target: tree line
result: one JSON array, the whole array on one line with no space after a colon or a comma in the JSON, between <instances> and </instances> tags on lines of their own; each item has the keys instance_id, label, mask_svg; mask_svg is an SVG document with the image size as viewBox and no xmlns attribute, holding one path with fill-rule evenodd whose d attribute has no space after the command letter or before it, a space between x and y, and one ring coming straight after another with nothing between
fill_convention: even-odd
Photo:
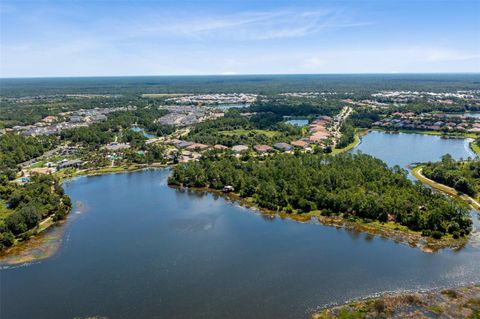
<instances>
[{"instance_id":1,"label":"tree line","mask_svg":"<svg viewBox=\"0 0 480 319\"><path fill-rule=\"evenodd\" d=\"M0 204L5 205L0 216L0 250L10 246L14 243L16 237L22 239L26 239L33 234L32 230L37 227L40 221L51 215L54 221L64 219L72 207L70 199L64 192L57 178L50 175L44 175L36 174L31 177L31 182L24 185L18 185L11 183L6 183L0 184Z\"/></svg>"},{"instance_id":2,"label":"tree line","mask_svg":"<svg viewBox=\"0 0 480 319\"><path fill-rule=\"evenodd\" d=\"M246 116L237 110L230 110L225 113L225 116L217 119L196 124L192 128L186 138L187 140L210 145L221 144L227 146L232 146L238 144L245 144L249 145L262 144L271 144L277 142L286 142L302 136L302 128L286 124L284 122L283 116L269 112L255 114L250 116ZM270 135L265 130L272 131ZM235 133L230 131L237 131ZM242 132L237 134L238 131Z\"/></svg>"},{"instance_id":3,"label":"tree line","mask_svg":"<svg viewBox=\"0 0 480 319\"><path fill-rule=\"evenodd\" d=\"M455 161L450 154L446 154L441 159L441 161L433 163L427 163L421 172L427 177L439 183L452 187L458 191L473 197L477 197L480 187L480 160L466 161Z\"/></svg>"},{"instance_id":4,"label":"tree line","mask_svg":"<svg viewBox=\"0 0 480 319\"><path fill-rule=\"evenodd\" d=\"M234 158L212 158L176 165L169 180L169 185L180 185L188 187L207 187L219 190L230 184L242 198L251 198L260 207L290 213L303 213L318 210L325 215L341 215L347 218L360 218L365 220L385 222L390 220L405 226L414 231L421 231L423 235L439 238L447 234L457 238L471 232L471 221L467 210L441 195L433 192L419 183L413 183L407 177L407 172L398 167L390 168L382 161L371 156L359 153L334 156L319 154L297 154L293 156L284 154L272 156L265 159L251 158L247 161Z\"/></svg>"}]
</instances>

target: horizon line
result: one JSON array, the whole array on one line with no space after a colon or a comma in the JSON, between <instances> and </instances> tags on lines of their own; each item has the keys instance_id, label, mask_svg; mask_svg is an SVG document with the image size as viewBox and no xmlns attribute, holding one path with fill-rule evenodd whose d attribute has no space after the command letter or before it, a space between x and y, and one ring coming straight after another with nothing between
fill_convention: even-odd
<instances>
[{"instance_id":1,"label":"horizon line","mask_svg":"<svg viewBox=\"0 0 480 319\"><path fill-rule=\"evenodd\" d=\"M8 76L6 77L0 76L0 80L19 79L51 79L74 78L101 78L140 77L208 77L210 76L227 77L256 76L303 76L326 75L440 75L467 74L472 75L476 74L480 75L480 71L464 72L458 71L460 72L371 72L351 72L353 73L346 72L332 73L334 72L324 73L248 73L240 74L242 73L234 74L180 74L158 75L67 75L45 76Z\"/></svg>"}]
</instances>

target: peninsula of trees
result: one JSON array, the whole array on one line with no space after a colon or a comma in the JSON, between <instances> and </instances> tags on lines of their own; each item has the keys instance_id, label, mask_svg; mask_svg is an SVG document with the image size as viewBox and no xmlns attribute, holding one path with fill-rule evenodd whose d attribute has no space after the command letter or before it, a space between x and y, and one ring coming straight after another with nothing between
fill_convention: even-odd
<instances>
[{"instance_id":1,"label":"peninsula of trees","mask_svg":"<svg viewBox=\"0 0 480 319\"><path fill-rule=\"evenodd\" d=\"M337 156L318 154L305 154L287 155L281 154L262 159L256 158L245 161L235 158L211 158L175 166L168 182L172 185L191 187L206 187L218 190L230 185L243 198L250 198L260 207L276 211L291 213L305 213L316 211L323 215L340 215L348 219L361 219L367 221L378 221L382 222L393 221L414 231L420 231L423 235L438 238L449 236L456 238L464 236L471 232L471 222L467 210L441 195L433 192L417 183L411 182L407 177L407 172L398 167L390 168L382 161L365 154L344 154Z\"/></svg>"}]
</instances>

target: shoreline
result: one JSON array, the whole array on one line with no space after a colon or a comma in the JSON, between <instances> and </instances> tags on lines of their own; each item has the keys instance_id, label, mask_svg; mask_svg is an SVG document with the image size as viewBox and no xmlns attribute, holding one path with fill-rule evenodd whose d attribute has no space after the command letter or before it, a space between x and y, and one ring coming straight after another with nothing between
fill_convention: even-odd
<instances>
[{"instance_id":1,"label":"shoreline","mask_svg":"<svg viewBox=\"0 0 480 319\"><path fill-rule=\"evenodd\" d=\"M319 211L300 214L290 214L283 212L268 211L255 205L251 200L242 198L236 194L226 194L218 190L189 188L193 190L201 190L219 194L226 198L236 200L246 207L255 209L266 215L277 215L282 218L288 218L298 222L309 222L313 219L326 226L341 228L352 231L365 233L369 235L390 239L398 243L406 244L413 248L419 248L423 251L431 253L447 248L454 250L459 250L468 244L470 236L457 239L450 238L434 239L422 236L421 233L412 231L399 224L374 222L366 222L359 220L352 221L339 216L323 216ZM152 164L135 164L112 167L89 168L69 174L56 173L62 183L83 176L99 176L111 174L137 172L148 169L161 169L171 167L171 164L150 163ZM19 246L24 246L30 249L28 242L33 241L49 230L65 223L65 221L54 222L48 217L39 223L33 235L27 240L17 242L11 247L0 253L0 266L5 258L17 251ZM413 167L412 175L423 183L465 202L480 211L480 203L470 198L463 198L455 192L446 190L436 183L421 175ZM354 142L341 149L335 150L330 154L333 156L350 151L359 145L362 141L362 137L366 135L371 131L378 131L386 133L384 130L366 129L356 131ZM419 132L408 132L412 134L426 134ZM472 146L473 140L470 144L470 148L475 151ZM72 212L67 215L68 220ZM475 206L474 202L479 204Z\"/></svg>"},{"instance_id":2,"label":"shoreline","mask_svg":"<svg viewBox=\"0 0 480 319\"><path fill-rule=\"evenodd\" d=\"M357 129L355 133L353 142L343 148L339 149L333 149L331 153L329 154L334 155L336 155L351 151L352 150L356 147L361 144L362 140L362 138L368 134L369 133L369 129Z\"/></svg>"},{"instance_id":3,"label":"shoreline","mask_svg":"<svg viewBox=\"0 0 480 319\"><path fill-rule=\"evenodd\" d=\"M475 210L480 212L480 203L473 198L465 194L461 194L453 188L430 179L424 175L422 173L423 166L421 164L414 167L411 171L413 176L419 180L420 182L433 188L436 190L446 194L467 204Z\"/></svg>"},{"instance_id":4,"label":"shoreline","mask_svg":"<svg viewBox=\"0 0 480 319\"><path fill-rule=\"evenodd\" d=\"M224 191L207 188L196 188L192 187L188 188L182 188L187 190L206 192L221 196L226 199L239 204L244 207L257 211L262 215L271 217L278 216L283 219L287 218L297 222L317 222L322 225L332 227L341 228L348 231L359 232L372 236L376 236L391 240L397 243L407 245L412 248L417 248L427 253L434 253L440 250L448 248L457 251L465 247L469 242L470 236L454 239L450 237L438 239L422 236L421 232L417 232L410 230L405 226L392 222L382 223L378 221L367 222L360 220L349 220L340 215L334 216L323 216L320 211L313 211L308 213L298 214L291 214L280 211L274 211L259 207L253 202L251 198L243 198L235 193L224 193ZM179 186L168 185L175 189L183 189Z\"/></svg>"},{"instance_id":5,"label":"shoreline","mask_svg":"<svg viewBox=\"0 0 480 319\"><path fill-rule=\"evenodd\" d=\"M409 130L407 129L389 130L384 129L377 127L376 127L369 129L375 131L383 132L387 134L396 134L400 133L409 134L415 134L435 136L454 139L475 139L480 137L480 136L474 133L445 133L437 131L421 130Z\"/></svg>"},{"instance_id":6,"label":"shoreline","mask_svg":"<svg viewBox=\"0 0 480 319\"><path fill-rule=\"evenodd\" d=\"M440 288L410 292L409 291L397 293L383 293L373 297L352 300L340 305L329 306L314 312L311 316L312 319L327 319L354 318L358 319L367 318L386 318L390 317L399 318L437 318L440 316L447 318L477 318L480 314L480 284L473 284L467 286L451 288Z\"/></svg>"},{"instance_id":7,"label":"shoreline","mask_svg":"<svg viewBox=\"0 0 480 319\"><path fill-rule=\"evenodd\" d=\"M19 241L16 237L15 243L3 251L0 251L0 268L7 266L16 266L24 264L43 260L53 256L60 248L66 224L76 217L76 214L81 213L81 209L78 205L69 212L64 220L57 221L53 221L51 216L49 216L39 222L35 228L28 230L33 233L28 239ZM78 177L87 176L100 176L110 174L125 173L141 171L147 169L157 169L166 168L169 166L152 163L155 165L131 165L127 167L106 167L79 171L71 175L59 176L60 182L62 184Z\"/></svg>"},{"instance_id":8,"label":"shoreline","mask_svg":"<svg viewBox=\"0 0 480 319\"><path fill-rule=\"evenodd\" d=\"M475 142L475 140L469 143L469 145L470 149L475 153L477 157L480 157L480 146L478 146Z\"/></svg>"}]
</instances>

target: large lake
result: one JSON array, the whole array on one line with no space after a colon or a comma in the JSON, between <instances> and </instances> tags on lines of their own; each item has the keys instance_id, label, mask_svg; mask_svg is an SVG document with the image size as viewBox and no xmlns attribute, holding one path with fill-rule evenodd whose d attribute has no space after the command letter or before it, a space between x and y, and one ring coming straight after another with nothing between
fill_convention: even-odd
<instances>
[{"instance_id":1,"label":"large lake","mask_svg":"<svg viewBox=\"0 0 480 319\"><path fill-rule=\"evenodd\" d=\"M167 186L168 169L81 178L65 183L65 189L75 202L81 202L85 209L75 221L69 224L62 247L52 258L29 265L1 270L1 319L42 318L68 318L94 316L113 318L307 318L316 307L383 292L462 285L480 281L480 250L470 245L458 252L447 250L432 254L384 239L310 223L300 223L278 218L270 219L222 198L206 193L178 191ZM435 159L448 151L458 157L468 157L462 140L444 140L426 136L373 133L364 138L359 150L371 152L392 164L405 164L410 155L412 160ZM424 147L417 148L411 139L425 138ZM405 154L399 158L396 149L402 147Z\"/></svg>"},{"instance_id":2,"label":"large lake","mask_svg":"<svg viewBox=\"0 0 480 319\"><path fill-rule=\"evenodd\" d=\"M469 143L473 140L469 139L444 139L439 136L401 133L397 134L388 134L378 131L374 131L363 137L360 144L356 147L354 151L360 151L364 153L372 155L383 160L390 166L398 165L404 168L409 164L419 162L438 161L444 155L448 153L456 159L466 159L470 157L474 158L476 155L470 148Z\"/></svg>"}]
</instances>

